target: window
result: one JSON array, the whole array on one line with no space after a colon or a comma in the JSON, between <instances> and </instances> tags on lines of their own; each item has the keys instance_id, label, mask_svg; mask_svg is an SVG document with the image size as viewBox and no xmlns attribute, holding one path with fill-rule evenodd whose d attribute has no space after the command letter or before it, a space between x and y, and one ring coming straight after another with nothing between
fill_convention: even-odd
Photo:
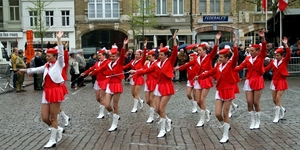
<instances>
[{"instance_id":1,"label":"window","mask_svg":"<svg viewBox=\"0 0 300 150\"><path fill-rule=\"evenodd\" d=\"M30 25L31 26L37 26L37 11L29 11Z\"/></svg>"},{"instance_id":2,"label":"window","mask_svg":"<svg viewBox=\"0 0 300 150\"><path fill-rule=\"evenodd\" d=\"M176 15L183 15L184 11L184 0L173 0L173 14Z\"/></svg>"},{"instance_id":3,"label":"window","mask_svg":"<svg viewBox=\"0 0 300 150\"><path fill-rule=\"evenodd\" d=\"M46 19L45 20L46 26L53 26L54 24L54 11L45 11Z\"/></svg>"},{"instance_id":4,"label":"window","mask_svg":"<svg viewBox=\"0 0 300 150\"><path fill-rule=\"evenodd\" d=\"M168 0L156 0L156 14L159 15L167 15L167 2L166 1Z\"/></svg>"},{"instance_id":5,"label":"window","mask_svg":"<svg viewBox=\"0 0 300 150\"><path fill-rule=\"evenodd\" d=\"M143 15L144 12L144 15L149 15L150 13L150 4L149 0L141 0L139 1L140 7L140 11L139 11L141 16L142 15Z\"/></svg>"},{"instance_id":6,"label":"window","mask_svg":"<svg viewBox=\"0 0 300 150\"><path fill-rule=\"evenodd\" d=\"M62 26L69 26L70 24L70 11L61 11L62 19Z\"/></svg>"},{"instance_id":7,"label":"window","mask_svg":"<svg viewBox=\"0 0 300 150\"><path fill-rule=\"evenodd\" d=\"M89 0L88 5L88 18L91 19L119 19L119 4L118 0Z\"/></svg>"},{"instance_id":8,"label":"window","mask_svg":"<svg viewBox=\"0 0 300 150\"><path fill-rule=\"evenodd\" d=\"M232 8L231 4L231 0L224 0L224 13L230 14L231 12L231 6Z\"/></svg>"},{"instance_id":9,"label":"window","mask_svg":"<svg viewBox=\"0 0 300 150\"><path fill-rule=\"evenodd\" d=\"M220 11L220 0L210 0L210 13L219 13Z\"/></svg>"},{"instance_id":10,"label":"window","mask_svg":"<svg viewBox=\"0 0 300 150\"><path fill-rule=\"evenodd\" d=\"M19 20L19 0L9 0L10 17L10 20L15 20L13 21Z\"/></svg>"},{"instance_id":11,"label":"window","mask_svg":"<svg viewBox=\"0 0 300 150\"><path fill-rule=\"evenodd\" d=\"M202 13L206 14L207 13L206 6L206 0L199 0L199 12Z\"/></svg>"}]
</instances>

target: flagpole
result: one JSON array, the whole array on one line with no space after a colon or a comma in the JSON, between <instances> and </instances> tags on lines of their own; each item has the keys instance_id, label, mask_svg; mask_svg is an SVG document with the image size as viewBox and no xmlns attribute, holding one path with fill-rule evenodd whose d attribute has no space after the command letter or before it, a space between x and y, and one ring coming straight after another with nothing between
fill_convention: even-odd
<instances>
[{"instance_id":1,"label":"flagpole","mask_svg":"<svg viewBox=\"0 0 300 150\"><path fill-rule=\"evenodd\" d=\"M279 11L280 15L280 46L282 46L282 39L281 41L282 37L282 13L283 12Z\"/></svg>"},{"instance_id":2,"label":"flagpole","mask_svg":"<svg viewBox=\"0 0 300 150\"><path fill-rule=\"evenodd\" d=\"M268 30L267 23L268 18L267 13L268 9L267 11L268 5L268 0L266 0L266 7L265 5L266 9L265 14L266 19L265 28L266 32Z\"/></svg>"}]
</instances>

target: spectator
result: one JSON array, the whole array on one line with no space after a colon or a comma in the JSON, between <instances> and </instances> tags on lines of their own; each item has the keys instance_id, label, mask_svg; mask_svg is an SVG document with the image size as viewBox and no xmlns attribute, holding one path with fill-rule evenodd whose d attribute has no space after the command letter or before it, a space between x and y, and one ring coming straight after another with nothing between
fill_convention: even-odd
<instances>
[{"instance_id":1,"label":"spectator","mask_svg":"<svg viewBox=\"0 0 300 150\"><path fill-rule=\"evenodd\" d=\"M246 56L245 54L246 50L245 52L245 47L244 46L240 46L239 49L238 56L239 54L238 59L238 65L239 65L244 61ZM245 77L245 69L244 69L240 71L239 72L239 77L242 81L243 77Z\"/></svg>"},{"instance_id":2,"label":"spectator","mask_svg":"<svg viewBox=\"0 0 300 150\"><path fill-rule=\"evenodd\" d=\"M96 53L92 53L94 54L91 54L89 61L89 68L93 66L94 66L94 65L97 61L97 57ZM96 79L96 77L94 74L92 77L92 84L94 84Z\"/></svg>"},{"instance_id":3,"label":"spectator","mask_svg":"<svg viewBox=\"0 0 300 150\"><path fill-rule=\"evenodd\" d=\"M266 71L263 75L264 80L272 80L273 74L272 70L268 70L270 71ZM264 67L268 66L271 61L272 60L268 57L266 57L264 63Z\"/></svg>"},{"instance_id":4,"label":"spectator","mask_svg":"<svg viewBox=\"0 0 300 150\"><path fill-rule=\"evenodd\" d=\"M16 58L16 66L17 70L22 69L26 69L26 65L24 61L24 57L23 59L24 55L22 54L24 54L23 50L20 49L18 52L18 56ZM26 92L26 90L24 90L22 86L24 81L25 75L25 73L23 72L17 74L16 90L17 93L22 92Z\"/></svg>"},{"instance_id":5,"label":"spectator","mask_svg":"<svg viewBox=\"0 0 300 150\"><path fill-rule=\"evenodd\" d=\"M11 55L11 60L13 72L14 72L13 77L13 87L16 88L17 74L16 59L18 55L18 49L16 46L13 50L13 53Z\"/></svg>"},{"instance_id":6,"label":"spectator","mask_svg":"<svg viewBox=\"0 0 300 150\"><path fill-rule=\"evenodd\" d=\"M274 58L274 50L275 50L272 43L268 43L267 46L267 57L272 58Z\"/></svg>"},{"instance_id":7,"label":"spectator","mask_svg":"<svg viewBox=\"0 0 300 150\"><path fill-rule=\"evenodd\" d=\"M83 51L82 48L78 54L77 54L75 58L78 63L79 67L79 74L83 73L84 72L86 67L86 63L85 59L83 55ZM86 86L84 83L84 77L86 76L81 77L83 76L80 76L77 81L77 86L80 87Z\"/></svg>"},{"instance_id":8,"label":"spectator","mask_svg":"<svg viewBox=\"0 0 300 150\"><path fill-rule=\"evenodd\" d=\"M292 52L292 56L295 57L300 57L300 38L298 38L296 43L293 45Z\"/></svg>"},{"instance_id":9,"label":"spectator","mask_svg":"<svg viewBox=\"0 0 300 150\"><path fill-rule=\"evenodd\" d=\"M34 79L34 90L43 90L42 85L43 77L43 73L39 74L35 74L33 75ZM43 59L41 58L42 54L42 52L38 51L37 50L35 57L34 56L34 61L35 67L39 67L44 65L45 63Z\"/></svg>"},{"instance_id":10,"label":"spectator","mask_svg":"<svg viewBox=\"0 0 300 150\"><path fill-rule=\"evenodd\" d=\"M75 88L77 88L76 85L76 80L79 76L79 64L76 59L75 52L74 54L71 50L71 52L69 52L70 57L69 58L69 66L72 68L73 67L75 71L76 72L72 72L70 73L71 77L71 88L77 89ZM77 81L77 86L79 85Z\"/></svg>"},{"instance_id":11,"label":"spectator","mask_svg":"<svg viewBox=\"0 0 300 150\"><path fill-rule=\"evenodd\" d=\"M130 61L131 63L131 59L132 61L135 57L135 55L133 55L133 51L134 50L130 49L126 52L125 57L124 66L128 64ZM125 73L125 79L124 77L125 83L129 83L130 78L129 80L128 78L129 76L128 72L126 75ZM130 70L131 69L128 69L126 70L123 71L126 72Z\"/></svg>"},{"instance_id":12,"label":"spectator","mask_svg":"<svg viewBox=\"0 0 300 150\"><path fill-rule=\"evenodd\" d=\"M180 49L180 51L177 57L178 59L178 64L179 66L183 65L188 62L188 57L186 53L185 54L184 49ZM187 71L185 70L180 70L179 73L179 82L184 81L188 80L187 79Z\"/></svg>"}]
</instances>

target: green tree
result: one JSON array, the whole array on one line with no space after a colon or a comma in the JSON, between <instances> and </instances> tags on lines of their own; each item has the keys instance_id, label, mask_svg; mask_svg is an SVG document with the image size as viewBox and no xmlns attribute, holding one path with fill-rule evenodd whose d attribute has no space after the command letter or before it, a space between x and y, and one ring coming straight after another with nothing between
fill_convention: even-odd
<instances>
[{"instance_id":1,"label":"green tree","mask_svg":"<svg viewBox=\"0 0 300 150\"><path fill-rule=\"evenodd\" d=\"M144 40L144 36L145 30L149 30L149 31L154 27L156 26L156 21L155 16L152 12L155 8L155 4L150 3L150 0L133 0L132 3L132 10L134 10L132 13L132 14L127 15L130 17L128 17L131 23L132 27L134 33L133 34L136 40L137 39L138 41L142 41Z\"/></svg>"},{"instance_id":2,"label":"green tree","mask_svg":"<svg viewBox=\"0 0 300 150\"><path fill-rule=\"evenodd\" d=\"M46 26L44 16L44 14L46 6L47 6L53 2L53 0L28 0L34 5L31 7L27 7L30 11L30 13L34 16L32 29L33 29L35 37L41 39L41 47L43 50L43 39L47 30L49 29L49 26Z\"/></svg>"}]
</instances>

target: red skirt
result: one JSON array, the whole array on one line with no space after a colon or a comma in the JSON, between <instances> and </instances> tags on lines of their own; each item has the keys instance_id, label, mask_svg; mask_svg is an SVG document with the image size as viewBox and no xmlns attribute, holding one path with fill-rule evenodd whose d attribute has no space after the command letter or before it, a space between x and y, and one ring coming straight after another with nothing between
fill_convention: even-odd
<instances>
[{"instance_id":1,"label":"red skirt","mask_svg":"<svg viewBox=\"0 0 300 150\"><path fill-rule=\"evenodd\" d=\"M147 80L146 83L147 87L150 92L154 91L155 87L157 83L157 80Z\"/></svg>"},{"instance_id":2,"label":"red skirt","mask_svg":"<svg viewBox=\"0 0 300 150\"><path fill-rule=\"evenodd\" d=\"M175 92L173 83L172 82L170 83L162 84L158 84L158 91L160 92L161 96L164 96L173 95Z\"/></svg>"},{"instance_id":3,"label":"red skirt","mask_svg":"<svg viewBox=\"0 0 300 150\"><path fill-rule=\"evenodd\" d=\"M230 89L218 90L219 97L224 101L226 101L230 100L235 99L235 88L228 88Z\"/></svg>"},{"instance_id":4,"label":"red skirt","mask_svg":"<svg viewBox=\"0 0 300 150\"><path fill-rule=\"evenodd\" d=\"M273 83L275 87L276 91L283 91L288 89L288 85L287 80L272 80Z\"/></svg>"},{"instance_id":5,"label":"red skirt","mask_svg":"<svg viewBox=\"0 0 300 150\"><path fill-rule=\"evenodd\" d=\"M110 91L113 93L123 93L123 88L121 83L108 83Z\"/></svg>"},{"instance_id":6,"label":"red skirt","mask_svg":"<svg viewBox=\"0 0 300 150\"><path fill-rule=\"evenodd\" d=\"M97 79L98 86L99 86L101 90L105 90L107 86L108 82L108 79L106 79L99 81Z\"/></svg>"},{"instance_id":7,"label":"red skirt","mask_svg":"<svg viewBox=\"0 0 300 150\"><path fill-rule=\"evenodd\" d=\"M133 77L134 85L143 85L144 83L144 77L142 76L135 76L137 77Z\"/></svg>"},{"instance_id":8,"label":"red skirt","mask_svg":"<svg viewBox=\"0 0 300 150\"><path fill-rule=\"evenodd\" d=\"M44 86L45 99L50 103L53 103L60 102L64 101L64 97L67 93L68 94L67 88L65 84L53 84L50 86Z\"/></svg>"},{"instance_id":9,"label":"red skirt","mask_svg":"<svg viewBox=\"0 0 300 150\"><path fill-rule=\"evenodd\" d=\"M208 89L213 87L212 77L209 77L205 79L198 80L199 86L200 84L201 89Z\"/></svg>"},{"instance_id":10,"label":"red skirt","mask_svg":"<svg viewBox=\"0 0 300 150\"><path fill-rule=\"evenodd\" d=\"M260 90L264 88L264 80L262 76L258 76L260 77L253 78L253 77L248 79L249 81L249 85L251 89L257 91L255 90Z\"/></svg>"}]
</instances>

